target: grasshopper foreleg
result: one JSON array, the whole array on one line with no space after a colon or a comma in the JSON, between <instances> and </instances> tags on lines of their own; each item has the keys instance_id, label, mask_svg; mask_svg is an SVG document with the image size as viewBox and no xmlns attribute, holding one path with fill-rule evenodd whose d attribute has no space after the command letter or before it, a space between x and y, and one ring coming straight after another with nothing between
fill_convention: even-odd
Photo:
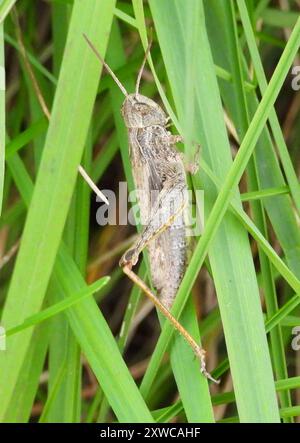
<instances>
[{"instance_id":1,"label":"grasshopper foreleg","mask_svg":"<svg viewBox=\"0 0 300 443\"><path fill-rule=\"evenodd\" d=\"M142 232L132 247L125 252L120 261L120 265L132 267L137 263L139 256L143 249L156 237L169 227L175 220L177 216L181 214L187 202L184 193L184 184L174 175L165 181L163 189L160 192L153 206L150 217Z\"/></svg>"},{"instance_id":2,"label":"grasshopper foreleg","mask_svg":"<svg viewBox=\"0 0 300 443\"><path fill-rule=\"evenodd\" d=\"M199 168L200 153L200 149L201 149L199 144L196 144L196 148L193 161L188 161L190 160L186 157L185 153L181 152L180 155L182 161L184 165L186 172L190 173L190 174L194 175L198 172Z\"/></svg>"}]
</instances>

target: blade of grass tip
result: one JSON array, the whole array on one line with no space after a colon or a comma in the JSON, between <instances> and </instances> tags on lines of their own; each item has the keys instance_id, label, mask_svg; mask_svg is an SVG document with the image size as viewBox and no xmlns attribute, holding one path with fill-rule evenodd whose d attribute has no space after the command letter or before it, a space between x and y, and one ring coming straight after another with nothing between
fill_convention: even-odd
<instances>
[{"instance_id":1,"label":"blade of grass tip","mask_svg":"<svg viewBox=\"0 0 300 443\"><path fill-rule=\"evenodd\" d=\"M174 342L171 349L171 361L172 367L180 395L182 399L187 419L191 422L209 422L213 421L213 413L208 386L208 383L199 370L199 363L194 357L193 353L186 344L181 336L176 334ZM185 329L189 331L199 345L201 345L199 331L195 309L191 300L185 310L181 318L181 323ZM146 41L147 35L143 6L143 2L138 0L134 0L133 5L138 27L142 40ZM193 22L187 24L187 30L194 30L195 28L193 21L197 15L189 14L186 18ZM190 45L194 41L193 32L188 32ZM165 320L160 314L160 320L162 326Z\"/></svg>"},{"instance_id":2,"label":"blade of grass tip","mask_svg":"<svg viewBox=\"0 0 300 443\"><path fill-rule=\"evenodd\" d=\"M0 23L0 214L1 216L2 208L3 191L4 181L4 176L5 168L4 170L5 162L5 71L4 48L3 27L3 23Z\"/></svg>"},{"instance_id":3,"label":"blade of grass tip","mask_svg":"<svg viewBox=\"0 0 300 443\"><path fill-rule=\"evenodd\" d=\"M63 312L67 309L80 302L86 297L88 297L92 295L96 292L102 289L108 282L110 278L108 277L103 277L87 287L82 289L76 293L71 296L52 305L46 308L40 312L31 316L24 320L20 325L14 326L6 331L6 337L10 336L22 331L27 328L38 325L40 323L50 319L58 314Z\"/></svg>"},{"instance_id":4,"label":"blade of grass tip","mask_svg":"<svg viewBox=\"0 0 300 443\"><path fill-rule=\"evenodd\" d=\"M65 222L77 174L77 169L81 157L96 94L100 70L99 65L91 53L82 36L85 31L95 41L100 41L102 54L106 46L112 19L115 1L107 0L101 2L91 1L83 6L82 2L74 2L65 53L62 65L44 150L34 191L23 234L20 248L3 313L2 322L8 328L14 323L19 322L40 309L49 280ZM5 356L0 354L0 377L6 382L1 384L0 393L2 399L0 407L0 417L4 416L14 390L30 341L32 331L28 330L9 338L7 344L9 351ZM78 76L73 75L80 65L82 67ZM22 301L20 304L20 288L22 288Z\"/></svg>"}]
</instances>

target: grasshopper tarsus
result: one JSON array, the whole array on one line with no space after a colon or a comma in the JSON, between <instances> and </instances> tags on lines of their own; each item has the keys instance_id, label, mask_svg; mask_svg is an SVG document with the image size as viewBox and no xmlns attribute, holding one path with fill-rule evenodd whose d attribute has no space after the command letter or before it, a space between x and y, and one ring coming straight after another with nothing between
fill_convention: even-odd
<instances>
[{"instance_id":1,"label":"grasshopper tarsus","mask_svg":"<svg viewBox=\"0 0 300 443\"><path fill-rule=\"evenodd\" d=\"M210 373L207 371L206 366L206 357L205 359L206 352L204 349L199 346L198 345L196 349L194 349L194 350L196 357L199 359L200 363L200 370L203 375L208 379L217 384L221 383L220 382L220 380L218 380L212 377Z\"/></svg>"}]
</instances>

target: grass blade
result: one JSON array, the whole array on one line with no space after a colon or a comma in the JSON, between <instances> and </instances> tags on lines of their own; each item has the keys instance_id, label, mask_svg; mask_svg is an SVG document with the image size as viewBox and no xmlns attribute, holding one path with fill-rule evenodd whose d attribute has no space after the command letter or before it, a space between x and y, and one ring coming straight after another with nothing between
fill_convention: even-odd
<instances>
[{"instance_id":1,"label":"grass blade","mask_svg":"<svg viewBox=\"0 0 300 443\"><path fill-rule=\"evenodd\" d=\"M171 360L172 368L188 421L193 422L213 422L213 412L209 392L207 380L202 376L199 370L199 363L195 359L192 351L187 346L182 337L176 334L173 345L171 349ZM201 343L197 321L197 315L192 301L190 301L181 318L181 322L195 339L197 343ZM141 37L145 36L147 31L145 25L143 6L142 1L136 0L133 3L136 17ZM196 24L194 22L193 26L187 26L187 36L189 46L193 39L192 34ZM193 13L188 17L193 24L193 17L198 15ZM161 324L165 324L165 320L160 316ZM192 30L191 34L188 30Z\"/></svg>"},{"instance_id":2,"label":"grass blade","mask_svg":"<svg viewBox=\"0 0 300 443\"><path fill-rule=\"evenodd\" d=\"M2 24L8 14L13 7L17 0L3 0L0 6L0 24Z\"/></svg>"},{"instance_id":3,"label":"grass blade","mask_svg":"<svg viewBox=\"0 0 300 443\"><path fill-rule=\"evenodd\" d=\"M4 183L5 149L5 71L4 48L3 24L1 22L0 27L0 216L2 211L3 189Z\"/></svg>"},{"instance_id":4,"label":"grass blade","mask_svg":"<svg viewBox=\"0 0 300 443\"><path fill-rule=\"evenodd\" d=\"M211 245L212 233L214 235L225 212L231 196L230 191L237 184L254 148L261 131L286 75L290 65L298 49L300 40L300 21L299 19L277 67L257 112L250 125L234 163L225 180L223 187L209 216L204 233L197 246L186 274L183 281L175 303L173 313L178 314L180 303L185 300L197 273L203 261L209 245ZM261 392L254 395L250 394L254 401L252 405L250 416L253 420L257 419L264 420L265 414L272 421L278 421L278 413L276 413L276 403L274 394L272 394L272 380L270 377L270 365L268 371L268 373L259 370L263 381L260 386ZM244 402L243 395L241 395L239 409L243 420L249 419L249 410L248 405ZM259 399L263 391L268 399L265 404L272 403L272 407L260 411L257 407L264 407ZM160 338L160 345L166 340L167 336L170 337L172 333L167 324ZM263 349L261 349L261 355L267 368L268 364L266 358L266 341ZM245 372L240 373L238 384L242 387L244 383ZM207 63L207 59L201 63L202 70L199 70L203 77L203 70ZM249 371L249 366L246 370L251 378L257 371ZM241 310L242 319L247 311L247 306ZM247 359L251 366L253 361L250 352ZM144 386L149 386L150 379L145 378ZM258 313L260 308L256 305L256 317L259 318ZM263 334L261 321L261 326L259 334L261 339ZM230 313L228 313L228 326L231 322ZM257 360L258 368L262 369L261 362ZM253 345L255 349L255 345L257 337L253 337ZM161 16L166 17L170 17L170 11L166 14ZM234 354L238 348L231 347ZM258 386L256 378L252 385ZM221 167L224 168L224 158L222 158L222 163ZM182 80L176 81L176 85L180 84ZM215 126L215 117L211 123ZM178 18L173 22L178 23ZM167 57L167 50L164 56ZM241 356L237 356L239 360Z\"/></svg>"},{"instance_id":5,"label":"grass blade","mask_svg":"<svg viewBox=\"0 0 300 443\"><path fill-rule=\"evenodd\" d=\"M86 5L76 1L73 8L66 48L52 110L52 115L46 140L45 147L35 187L9 292L3 312L2 322L8 328L14 323L19 322L40 309L51 273L68 210L77 173L77 167L80 162L96 93L99 76L99 66L82 37L82 32L87 32L93 40L101 42L101 52L105 49L107 42L107 35L111 25L114 1L106 0L100 3L93 0ZM7 340L8 352L0 355L0 376L7 382L0 385L0 393L2 400L0 407L0 417L3 417L10 401L30 342L31 331L28 330ZM75 78L73 74L85 60L79 76ZM21 287L22 289L22 303L19 303Z\"/></svg>"}]
</instances>

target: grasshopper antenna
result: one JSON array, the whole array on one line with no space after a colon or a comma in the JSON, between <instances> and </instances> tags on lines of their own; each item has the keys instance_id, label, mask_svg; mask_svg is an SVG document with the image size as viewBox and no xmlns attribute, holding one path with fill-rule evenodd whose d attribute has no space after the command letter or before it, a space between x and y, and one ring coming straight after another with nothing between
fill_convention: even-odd
<instances>
[{"instance_id":1,"label":"grasshopper antenna","mask_svg":"<svg viewBox=\"0 0 300 443\"><path fill-rule=\"evenodd\" d=\"M107 71L111 76L122 92L126 97L129 95L127 91L112 70L107 64L102 57L91 41L89 39L85 33L83 33L83 36L87 42L90 47L97 57L101 62Z\"/></svg>"},{"instance_id":2,"label":"grasshopper antenna","mask_svg":"<svg viewBox=\"0 0 300 443\"><path fill-rule=\"evenodd\" d=\"M152 43L152 34L146 51L144 57L143 61L138 74L136 83L135 94L135 95L136 100L139 93L139 90L141 79L144 69L148 56L149 55Z\"/></svg>"}]
</instances>

